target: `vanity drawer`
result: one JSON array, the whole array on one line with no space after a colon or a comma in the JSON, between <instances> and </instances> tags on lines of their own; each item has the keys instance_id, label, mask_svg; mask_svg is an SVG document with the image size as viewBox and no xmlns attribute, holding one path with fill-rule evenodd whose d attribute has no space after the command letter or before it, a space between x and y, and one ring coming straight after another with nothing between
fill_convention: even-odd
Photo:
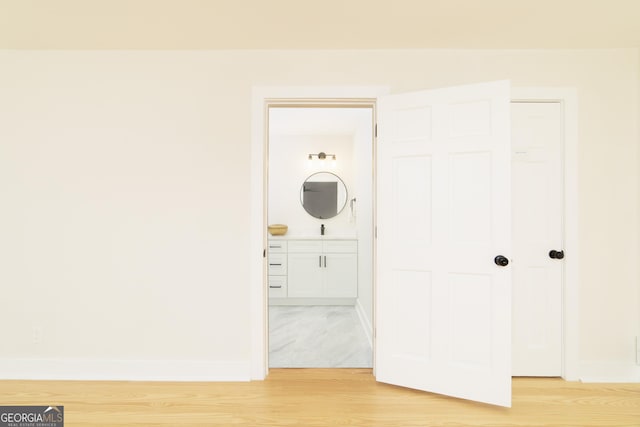
<instances>
[{"instance_id":1,"label":"vanity drawer","mask_svg":"<svg viewBox=\"0 0 640 427\"><path fill-rule=\"evenodd\" d=\"M273 240L269 240L268 245L268 253L286 253L287 251L287 241L285 240L279 241Z\"/></svg>"},{"instance_id":2,"label":"vanity drawer","mask_svg":"<svg viewBox=\"0 0 640 427\"><path fill-rule=\"evenodd\" d=\"M268 257L268 275L287 275L287 253L270 253Z\"/></svg>"},{"instance_id":3,"label":"vanity drawer","mask_svg":"<svg viewBox=\"0 0 640 427\"><path fill-rule=\"evenodd\" d=\"M269 293L269 297L274 297L278 298L283 297L281 298L287 297L287 276L269 276L268 279Z\"/></svg>"},{"instance_id":4,"label":"vanity drawer","mask_svg":"<svg viewBox=\"0 0 640 427\"><path fill-rule=\"evenodd\" d=\"M289 252L296 253L317 253L322 252L322 240L293 240L288 242L288 248Z\"/></svg>"},{"instance_id":5,"label":"vanity drawer","mask_svg":"<svg viewBox=\"0 0 640 427\"><path fill-rule=\"evenodd\" d=\"M326 240L321 243L323 243L323 252L328 253L357 253L357 240Z\"/></svg>"}]
</instances>

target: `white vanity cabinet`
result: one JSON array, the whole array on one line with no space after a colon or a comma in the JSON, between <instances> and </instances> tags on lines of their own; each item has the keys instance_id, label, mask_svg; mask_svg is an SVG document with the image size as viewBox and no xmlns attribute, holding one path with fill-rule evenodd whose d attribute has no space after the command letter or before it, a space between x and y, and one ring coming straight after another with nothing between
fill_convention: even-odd
<instances>
[{"instance_id":1,"label":"white vanity cabinet","mask_svg":"<svg viewBox=\"0 0 640 427\"><path fill-rule=\"evenodd\" d=\"M310 239L308 240L288 240L287 273L287 298L357 298L357 240L340 240Z\"/></svg>"},{"instance_id":2,"label":"white vanity cabinet","mask_svg":"<svg viewBox=\"0 0 640 427\"><path fill-rule=\"evenodd\" d=\"M274 240L269 240L268 257L268 278L269 298L282 298L287 296L287 241L283 240L276 241Z\"/></svg>"}]
</instances>

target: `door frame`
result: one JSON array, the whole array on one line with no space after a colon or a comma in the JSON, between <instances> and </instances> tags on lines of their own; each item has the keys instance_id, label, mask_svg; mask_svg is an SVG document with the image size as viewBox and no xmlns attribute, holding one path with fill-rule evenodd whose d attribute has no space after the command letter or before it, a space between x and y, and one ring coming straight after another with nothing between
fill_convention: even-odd
<instances>
[{"instance_id":1,"label":"door frame","mask_svg":"<svg viewBox=\"0 0 640 427\"><path fill-rule=\"evenodd\" d=\"M549 240L535 251L539 254L530 253L531 247L527 250L529 256L539 257L541 253L547 261L540 258L535 267L541 267L544 263L550 270L546 274L551 274L552 280L545 286L552 286L546 290L554 294L547 296L553 300L549 302L549 319L527 317L526 323L522 323L525 318L519 317L518 310L526 310L524 305L528 304L522 299L528 289L515 277L517 272L526 276L525 270L519 270L514 263L513 276L513 290L512 325L513 329L512 376L561 376L563 371L562 359L564 352L562 347L563 317L562 319L563 307L564 271L565 263L549 260L545 248L557 246L564 250L564 189L562 184L564 180L564 161L563 114L561 102L551 101L511 100L511 114L518 111L515 107L521 106L526 111L538 111L550 120L552 116L555 123L558 140L544 150L546 154L544 161L549 162L557 167L555 171L557 175L553 180L553 189L547 189L546 196L553 194L555 206L560 212L551 210L559 234L548 234ZM516 336L516 331L523 333L527 323L541 321L545 329L549 328L545 346L527 351L527 343L524 336L520 337ZM530 210L531 204L526 193L515 181L516 176L512 176L513 197L524 197L517 205L514 200L512 216L516 220L518 216L518 211L524 215L524 210ZM534 178L525 171L533 163L537 162L538 158L530 159L523 158L521 162L516 160L517 154L513 154L512 165L512 174L518 170L530 180ZM525 255L519 251L525 248L514 237L513 242L513 257L520 257ZM524 136L522 129L517 129L512 116L512 135ZM526 149L526 143L518 147L512 146L512 152L516 153L522 149ZM534 263L529 265L527 260L518 259L518 264L524 260L524 265L519 268L534 267ZM519 112L521 121L525 119L526 113ZM542 207L548 214L550 208L542 203ZM518 302L516 298L517 291L521 291ZM526 277L520 276L520 280L526 281ZM553 346L554 351L550 353L551 348L548 346ZM519 182L523 185L528 185L523 181ZM516 370L516 358L519 362ZM545 324L550 320L553 324ZM556 343L552 343L556 339L560 339ZM546 110L536 110L542 107ZM553 157L546 157L551 153ZM545 169L549 174L553 172ZM526 232L523 228L519 232ZM514 358L517 351L518 357ZM535 110L527 110L532 107ZM535 244L531 240L529 244ZM534 124L526 121L524 123ZM545 122L548 127L549 122ZM515 140L511 143L515 144ZM538 328L542 326L533 327Z\"/></svg>"},{"instance_id":2,"label":"door frame","mask_svg":"<svg viewBox=\"0 0 640 427\"><path fill-rule=\"evenodd\" d=\"M558 102L561 106L563 139L562 163L563 173L563 230L564 250L567 255L564 259L562 283L561 319L562 337L561 350L562 354L561 377L569 381L576 381L580 379L579 366L579 243L578 154L578 116L577 91L573 88L528 87L524 88L512 87L512 102Z\"/></svg>"},{"instance_id":3,"label":"door frame","mask_svg":"<svg viewBox=\"0 0 640 427\"><path fill-rule=\"evenodd\" d=\"M250 315L250 379L263 380L268 373L268 294L266 290L266 261L265 254L267 238L267 143L268 107L270 103L297 105L306 105L322 103L346 104L356 102L374 101L380 96L391 93L388 86L274 86L270 87L253 87L252 92L250 201L251 212L250 221L249 295ZM578 136L577 91L572 88L550 88L538 87L522 88L512 87L511 92L512 101L529 102L560 102L562 106L564 151L563 155L564 191L564 237L566 257L564 267L562 312L562 358L562 377L566 380L574 381L579 379L578 367L579 331L579 283L578 184ZM375 273L373 294L375 300Z\"/></svg>"}]
</instances>

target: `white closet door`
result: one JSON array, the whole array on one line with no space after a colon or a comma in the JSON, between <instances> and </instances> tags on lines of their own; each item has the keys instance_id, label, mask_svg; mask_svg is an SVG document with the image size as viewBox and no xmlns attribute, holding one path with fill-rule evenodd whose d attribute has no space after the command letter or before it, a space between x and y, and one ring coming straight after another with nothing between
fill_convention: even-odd
<instances>
[{"instance_id":1,"label":"white closet door","mask_svg":"<svg viewBox=\"0 0 640 427\"><path fill-rule=\"evenodd\" d=\"M563 253L563 188L562 151L563 147L562 106L559 102L550 103L516 102L511 105L512 119L513 227L514 238L513 257L513 376L561 376L562 372L562 281L564 260L556 255L550 257L551 250Z\"/></svg>"}]
</instances>

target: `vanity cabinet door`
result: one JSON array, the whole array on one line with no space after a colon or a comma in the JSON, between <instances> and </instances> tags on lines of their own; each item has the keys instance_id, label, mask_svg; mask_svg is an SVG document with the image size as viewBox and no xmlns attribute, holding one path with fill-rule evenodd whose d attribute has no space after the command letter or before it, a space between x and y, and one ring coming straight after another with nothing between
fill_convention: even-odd
<instances>
[{"instance_id":1,"label":"vanity cabinet door","mask_svg":"<svg viewBox=\"0 0 640 427\"><path fill-rule=\"evenodd\" d=\"M287 297L292 298L357 298L357 242L353 240L342 241L338 240L298 240L289 242L287 262Z\"/></svg>"},{"instance_id":2,"label":"vanity cabinet door","mask_svg":"<svg viewBox=\"0 0 640 427\"><path fill-rule=\"evenodd\" d=\"M323 256L323 263L325 291L325 296L330 297L349 298L353 298L357 297L357 254L353 253L339 253L335 254L327 254Z\"/></svg>"},{"instance_id":3,"label":"vanity cabinet door","mask_svg":"<svg viewBox=\"0 0 640 427\"><path fill-rule=\"evenodd\" d=\"M318 297L323 295L323 284L321 271L322 265L322 256L317 253L289 253L288 258L288 297Z\"/></svg>"}]
</instances>

